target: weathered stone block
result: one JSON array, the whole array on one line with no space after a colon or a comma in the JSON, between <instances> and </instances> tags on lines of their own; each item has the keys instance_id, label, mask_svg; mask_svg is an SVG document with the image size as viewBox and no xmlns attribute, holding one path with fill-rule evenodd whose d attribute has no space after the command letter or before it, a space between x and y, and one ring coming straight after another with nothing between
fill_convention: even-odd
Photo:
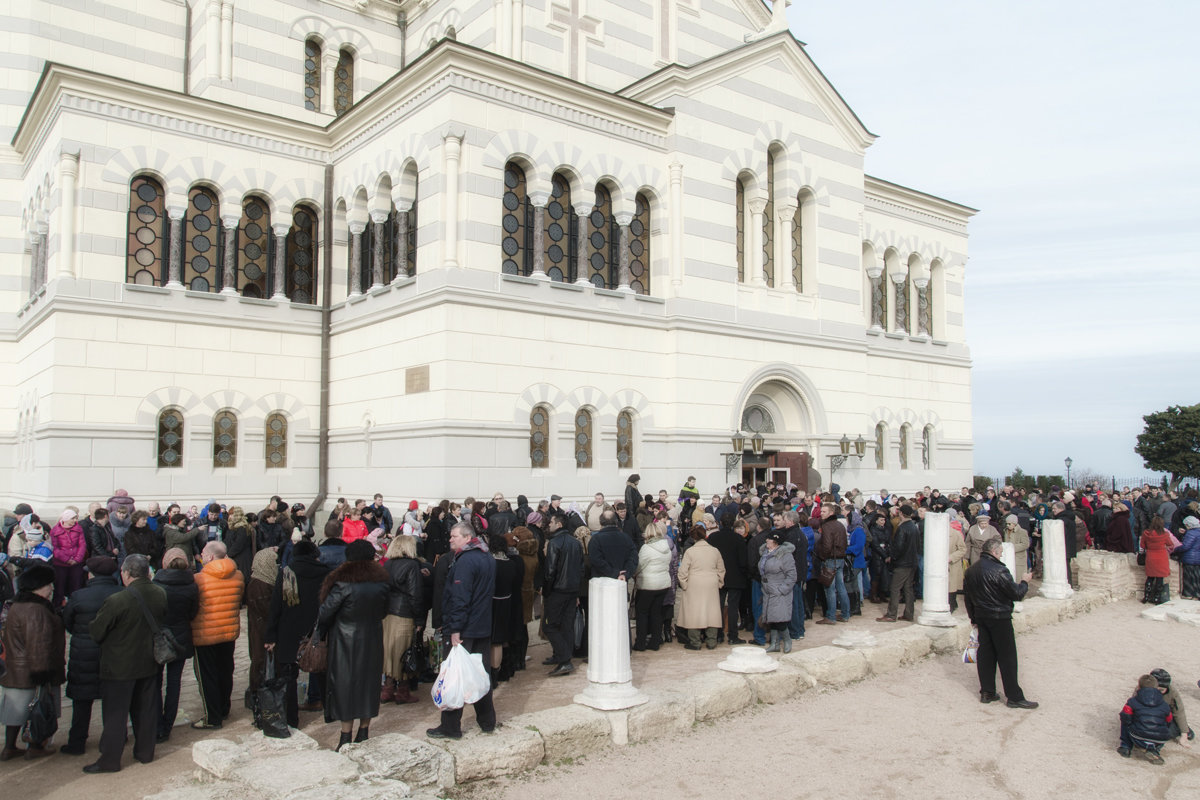
<instances>
[{"instance_id":1,"label":"weathered stone block","mask_svg":"<svg viewBox=\"0 0 1200 800\"><path fill-rule=\"evenodd\" d=\"M753 690L758 702L773 704L786 701L800 695L816 684L815 680L805 672L790 665L781 665L781 668L773 672L741 675Z\"/></svg>"},{"instance_id":2,"label":"weathered stone block","mask_svg":"<svg viewBox=\"0 0 1200 800\"><path fill-rule=\"evenodd\" d=\"M780 656L781 662L798 667L811 676L818 685L831 686L841 686L862 679L868 673L867 662L861 651L851 650L830 646L821 646Z\"/></svg>"},{"instance_id":3,"label":"weathered stone block","mask_svg":"<svg viewBox=\"0 0 1200 800\"><path fill-rule=\"evenodd\" d=\"M577 704L572 704L513 717L507 724L519 728L534 729L542 737L544 748L544 761L553 764L565 758L573 758L585 753L590 753L611 743L611 725L605 713Z\"/></svg>"},{"instance_id":4,"label":"weathered stone block","mask_svg":"<svg viewBox=\"0 0 1200 800\"><path fill-rule=\"evenodd\" d=\"M174 786L156 794L144 796L143 800L238 800L245 797L246 791L244 786L234 783L222 781L196 784L181 786Z\"/></svg>"},{"instance_id":5,"label":"weathered stone block","mask_svg":"<svg viewBox=\"0 0 1200 800\"><path fill-rule=\"evenodd\" d=\"M539 733L522 728L516 728L507 723L490 735L477 732L466 734L461 740L439 740L436 745L445 748L454 759L456 783L461 783L482 778L512 774L533 768L542 761L544 754L544 743Z\"/></svg>"},{"instance_id":6,"label":"weathered stone block","mask_svg":"<svg viewBox=\"0 0 1200 800\"><path fill-rule=\"evenodd\" d=\"M290 737L281 739L267 737L257 730L252 733L239 738L239 744L254 757L266 757L295 752L321 749L321 745L309 735L298 729L292 728Z\"/></svg>"},{"instance_id":7,"label":"weathered stone block","mask_svg":"<svg viewBox=\"0 0 1200 800\"><path fill-rule=\"evenodd\" d=\"M619 713L627 713L628 742L641 742L656 738L684 733L690 731L695 721L695 699L692 694L677 691L648 689L644 692L649 698L649 702Z\"/></svg>"},{"instance_id":8,"label":"weathered stone block","mask_svg":"<svg viewBox=\"0 0 1200 800\"><path fill-rule=\"evenodd\" d=\"M409 797L411 789L403 781L364 777L352 782L343 784L315 786L289 795L287 800L392 800Z\"/></svg>"},{"instance_id":9,"label":"weathered stone block","mask_svg":"<svg viewBox=\"0 0 1200 800\"><path fill-rule=\"evenodd\" d=\"M718 671L711 671L695 674L684 680L678 688L692 694L695 699L695 721L703 721L736 713L749 706L754 701L750 686L740 675Z\"/></svg>"},{"instance_id":10,"label":"weathered stone block","mask_svg":"<svg viewBox=\"0 0 1200 800\"><path fill-rule=\"evenodd\" d=\"M1029 628L1032 629L1055 623L1059 621L1062 607L1070 601L1064 600L1053 600L1042 597L1033 597L1024 601L1021 616L1025 618Z\"/></svg>"},{"instance_id":11,"label":"weathered stone block","mask_svg":"<svg viewBox=\"0 0 1200 800\"><path fill-rule=\"evenodd\" d=\"M294 793L317 786L330 786L354 780L359 776L358 766L347 758L329 750L304 751L258 759L234 769L230 777L248 786L247 796L270 797L288 797Z\"/></svg>"},{"instance_id":12,"label":"weathered stone block","mask_svg":"<svg viewBox=\"0 0 1200 800\"><path fill-rule=\"evenodd\" d=\"M939 653L961 652L966 646L969 638L971 626L966 620L959 622L954 628L925 628L924 633L929 639L932 652Z\"/></svg>"},{"instance_id":13,"label":"weathered stone block","mask_svg":"<svg viewBox=\"0 0 1200 800\"><path fill-rule=\"evenodd\" d=\"M196 742L192 748L192 757L195 764L218 778L228 778L235 769L243 765L250 760L250 754L244 747L226 739L207 739Z\"/></svg>"},{"instance_id":14,"label":"weathered stone block","mask_svg":"<svg viewBox=\"0 0 1200 800\"><path fill-rule=\"evenodd\" d=\"M866 648L861 651L866 660L870 673L874 675L881 675L899 668L903 662L906 650L902 643L889 643L870 648Z\"/></svg>"},{"instance_id":15,"label":"weathered stone block","mask_svg":"<svg viewBox=\"0 0 1200 800\"><path fill-rule=\"evenodd\" d=\"M877 645L884 646L899 644L903 649L901 660L903 664L911 664L924 658L930 653L931 645L929 637L918 628L914 626L885 631L876 635Z\"/></svg>"},{"instance_id":16,"label":"weathered stone block","mask_svg":"<svg viewBox=\"0 0 1200 800\"><path fill-rule=\"evenodd\" d=\"M373 738L363 743L347 745L339 752L359 764L364 773L384 778L403 781L413 786L432 786L445 787L454 785L454 762L449 753L428 743L397 733L392 733Z\"/></svg>"}]
</instances>

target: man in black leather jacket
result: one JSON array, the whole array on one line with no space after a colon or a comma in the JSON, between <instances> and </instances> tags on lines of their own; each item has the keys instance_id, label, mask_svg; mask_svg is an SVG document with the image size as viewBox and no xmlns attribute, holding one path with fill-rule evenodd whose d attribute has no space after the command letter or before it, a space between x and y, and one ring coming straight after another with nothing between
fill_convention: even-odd
<instances>
[{"instance_id":1,"label":"man in black leather jacket","mask_svg":"<svg viewBox=\"0 0 1200 800\"><path fill-rule=\"evenodd\" d=\"M569 531L564 529L564 518L562 514L553 514L548 518L543 590L544 602L545 633L552 646L552 655L542 663L546 666L555 665L549 676L557 677L569 674L574 670L571 660L574 649L574 628L575 612L584 574L584 557L581 542Z\"/></svg>"},{"instance_id":2,"label":"man in black leather jacket","mask_svg":"<svg viewBox=\"0 0 1200 800\"><path fill-rule=\"evenodd\" d=\"M1000 538L992 538L984 543L982 557L965 572L964 582L965 604L970 621L978 628L979 643L976 662L980 685L980 699L983 704L1000 699L996 692L996 667L999 666L1008 706L1014 708L1035 709L1039 704L1027 700L1018 682L1018 660L1012 621L1013 603L1025 597L1032 574L1026 571L1020 583L1016 583L1001 560L1002 544Z\"/></svg>"},{"instance_id":3,"label":"man in black leather jacket","mask_svg":"<svg viewBox=\"0 0 1200 800\"><path fill-rule=\"evenodd\" d=\"M913 519L914 509L907 504L900 507L899 511L902 521L896 530L889 547L887 561L892 573L888 612L883 616L876 619L881 622L896 622L902 591L905 599L905 613L900 618L910 622L914 620L915 604L915 577L918 566L920 539L919 531L916 523Z\"/></svg>"}]
</instances>

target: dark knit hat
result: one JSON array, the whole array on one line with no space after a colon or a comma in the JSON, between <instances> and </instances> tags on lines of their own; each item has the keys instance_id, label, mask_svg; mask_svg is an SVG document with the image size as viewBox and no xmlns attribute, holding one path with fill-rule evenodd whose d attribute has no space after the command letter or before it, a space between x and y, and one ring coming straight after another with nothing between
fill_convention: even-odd
<instances>
[{"instance_id":1,"label":"dark knit hat","mask_svg":"<svg viewBox=\"0 0 1200 800\"><path fill-rule=\"evenodd\" d=\"M51 566L36 565L26 569L18 577L18 590L24 592L32 592L52 584L54 580L54 571Z\"/></svg>"},{"instance_id":2,"label":"dark knit hat","mask_svg":"<svg viewBox=\"0 0 1200 800\"><path fill-rule=\"evenodd\" d=\"M97 556L86 559L85 565L88 572L93 575L109 576L113 575L117 572L118 566L116 561L113 557Z\"/></svg>"},{"instance_id":3,"label":"dark knit hat","mask_svg":"<svg viewBox=\"0 0 1200 800\"><path fill-rule=\"evenodd\" d=\"M13 511L15 516L21 517L32 513L32 507L27 503L18 503Z\"/></svg>"},{"instance_id":4,"label":"dark knit hat","mask_svg":"<svg viewBox=\"0 0 1200 800\"><path fill-rule=\"evenodd\" d=\"M364 539L359 539L346 546L345 553L346 561L370 561L374 560L376 556L376 552L372 544Z\"/></svg>"},{"instance_id":5,"label":"dark knit hat","mask_svg":"<svg viewBox=\"0 0 1200 800\"><path fill-rule=\"evenodd\" d=\"M772 531L767 537L768 539L780 544L784 543L786 540L786 536L782 533L778 531Z\"/></svg>"}]
</instances>

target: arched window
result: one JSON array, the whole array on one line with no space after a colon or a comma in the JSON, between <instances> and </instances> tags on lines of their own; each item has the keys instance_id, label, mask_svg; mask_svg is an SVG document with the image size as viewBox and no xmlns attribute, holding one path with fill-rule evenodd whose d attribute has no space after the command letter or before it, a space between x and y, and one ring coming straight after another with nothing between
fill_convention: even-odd
<instances>
[{"instance_id":1,"label":"arched window","mask_svg":"<svg viewBox=\"0 0 1200 800\"><path fill-rule=\"evenodd\" d=\"M877 424L875 431L875 468L881 470L885 468L886 460L887 436L886 425L881 422Z\"/></svg>"},{"instance_id":2,"label":"arched window","mask_svg":"<svg viewBox=\"0 0 1200 800\"><path fill-rule=\"evenodd\" d=\"M549 467L550 427L551 414L546 406L538 405L532 410L530 416L530 467L536 469Z\"/></svg>"},{"instance_id":3,"label":"arched window","mask_svg":"<svg viewBox=\"0 0 1200 800\"><path fill-rule=\"evenodd\" d=\"M410 277L415 275L416 253L417 203L415 198L411 207L407 212L394 211L396 215L405 214L402 224L394 224L393 233L394 273L391 279L401 276ZM418 187L414 184L414 197ZM397 216L398 222L401 217Z\"/></svg>"},{"instance_id":4,"label":"arched window","mask_svg":"<svg viewBox=\"0 0 1200 800\"><path fill-rule=\"evenodd\" d=\"M933 469L934 450L934 428L932 424L924 426L922 434L922 465L925 470L928 471Z\"/></svg>"},{"instance_id":5,"label":"arched window","mask_svg":"<svg viewBox=\"0 0 1200 800\"><path fill-rule=\"evenodd\" d=\"M575 262L576 232L575 216L571 206L570 184L562 174L555 174L552 179L552 193L545 212L545 246L546 273L551 280L561 282L573 280L572 269Z\"/></svg>"},{"instance_id":6,"label":"arched window","mask_svg":"<svg viewBox=\"0 0 1200 800\"><path fill-rule=\"evenodd\" d=\"M593 418L591 412L586 409L579 409L575 416L575 430L574 445L576 466L580 469L590 469L593 465Z\"/></svg>"},{"instance_id":7,"label":"arched window","mask_svg":"<svg viewBox=\"0 0 1200 800\"><path fill-rule=\"evenodd\" d=\"M617 284L617 278L614 274L615 264L614 252L618 237L613 234L614 221L611 194L606 186L598 183L595 190L595 202L589 218L589 243L591 252L588 259L588 282L599 288L614 288Z\"/></svg>"},{"instance_id":8,"label":"arched window","mask_svg":"<svg viewBox=\"0 0 1200 800\"><path fill-rule=\"evenodd\" d=\"M645 194L637 193L635 200L635 214L630 224L630 289L637 294L649 295L650 287L650 204Z\"/></svg>"},{"instance_id":9,"label":"arched window","mask_svg":"<svg viewBox=\"0 0 1200 800\"><path fill-rule=\"evenodd\" d=\"M129 208L127 234L127 282L143 285L163 286L167 279L167 243L169 239L163 187L156 179L139 175L130 182Z\"/></svg>"},{"instance_id":10,"label":"arched window","mask_svg":"<svg viewBox=\"0 0 1200 800\"><path fill-rule=\"evenodd\" d=\"M532 236L529 204L527 195L526 178L524 171L515 162L508 162L505 166L502 225L503 230L502 247L503 256L502 271L507 274L529 275L532 268Z\"/></svg>"},{"instance_id":11,"label":"arched window","mask_svg":"<svg viewBox=\"0 0 1200 800\"><path fill-rule=\"evenodd\" d=\"M804 270L804 253L806 242L805 217L810 211L809 205L812 201L808 191L801 190L797 197L797 208L792 218L791 231L791 265L794 284L797 292L804 292L803 274Z\"/></svg>"},{"instance_id":12,"label":"arched window","mask_svg":"<svg viewBox=\"0 0 1200 800\"><path fill-rule=\"evenodd\" d=\"M320 95L321 91L321 59L322 51L321 44L315 39L307 39L304 46L304 103L306 110L315 111L320 111L321 105Z\"/></svg>"},{"instance_id":13,"label":"arched window","mask_svg":"<svg viewBox=\"0 0 1200 800\"><path fill-rule=\"evenodd\" d=\"M269 208L264 200L256 197L250 197L245 200L239 228L238 276L237 285L240 294L252 298L262 298L270 296L269 276L271 272L271 258L274 250Z\"/></svg>"},{"instance_id":14,"label":"arched window","mask_svg":"<svg viewBox=\"0 0 1200 800\"><path fill-rule=\"evenodd\" d=\"M237 415L231 410L227 409L219 412L215 415L213 423L213 468L229 468L236 467L237 457L238 423Z\"/></svg>"},{"instance_id":15,"label":"arched window","mask_svg":"<svg viewBox=\"0 0 1200 800\"><path fill-rule=\"evenodd\" d=\"M297 205L293 210L292 225L287 238L287 270L285 292L293 303L311 304L316 302L316 277L318 221L316 211L305 205Z\"/></svg>"},{"instance_id":16,"label":"arched window","mask_svg":"<svg viewBox=\"0 0 1200 800\"><path fill-rule=\"evenodd\" d=\"M354 58L349 50L344 49L339 52L339 58L335 73L334 102L334 111L339 117L352 107L354 100L353 88L354 84Z\"/></svg>"},{"instance_id":17,"label":"arched window","mask_svg":"<svg viewBox=\"0 0 1200 800\"><path fill-rule=\"evenodd\" d=\"M739 283L745 282L746 278L745 271L745 257L746 235L745 225L746 211L746 188L744 179L740 177L736 181L735 198L737 279Z\"/></svg>"},{"instance_id":18,"label":"arched window","mask_svg":"<svg viewBox=\"0 0 1200 800\"><path fill-rule=\"evenodd\" d=\"M184 420L181 410L174 408L168 408L159 413L157 424L157 463L160 468L178 468L183 466L184 444Z\"/></svg>"},{"instance_id":19,"label":"arched window","mask_svg":"<svg viewBox=\"0 0 1200 800\"><path fill-rule=\"evenodd\" d=\"M194 291L208 292L220 289L222 261L221 256L222 242L218 200L214 192L204 187L194 187L190 192L184 232L182 273L181 282L187 288Z\"/></svg>"},{"instance_id":20,"label":"arched window","mask_svg":"<svg viewBox=\"0 0 1200 800\"><path fill-rule=\"evenodd\" d=\"M267 416L265 423L264 456L266 469L281 469L287 467L287 450L288 446L287 419L281 412L273 412Z\"/></svg>"},{"instance_id":21,"label":"arched window","mask_svg":"<svg viewBox=\"0 0 1200 800\"><path fill-rule=\"evenodd\" d=\"M911 266L902 282L895 287L896 294L895 313L895 331L903 333L910 333L912 326L912 315L910 310L911 298Z\"/></svg>"},{"instance_id":22,"label":"arched window","mask_svg":"<svg viewBox=\"0 0 1200 800\"><path fill-rule=\"evenodd\" d=\"M634 454L634 419L632 411L624 408L617 416L616 456L618 464L622 469L632 467Z\"/></svg>"},{"instance_id":23,"label":"arched window","mask_svg":"<svg viewBox=\"0 0 1200 800\"><path fill-rule=\"evenodd\" d=\"M767 200L763 214L763 270L765 283L769 287L775 287L775 232L774 207L775 163L774 154L768 151L767 160Z\"/></svg>"},{"instance_id":24,"label":"arched window","mask_svg":"<svg viewBox=\"0 0 1200 800\"><path fill-rule=\"evenodd\" d=\"M911 427L907 422L901 425L899 432L899 468L906 471L909 467L909 453L910 435Z\"/></svg>"}]
</instances>

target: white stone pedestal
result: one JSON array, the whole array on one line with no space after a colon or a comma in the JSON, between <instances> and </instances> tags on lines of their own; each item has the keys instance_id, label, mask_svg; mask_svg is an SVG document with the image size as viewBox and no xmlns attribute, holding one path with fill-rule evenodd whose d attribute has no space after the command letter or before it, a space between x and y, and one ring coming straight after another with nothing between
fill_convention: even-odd
<instances>
[{"instance_id":1,"label":"white stone pedestal","mask_svg":"<svg viewBox=\"0 0 1200 800\"><path fill-rule=\"evenodd\" d=\"M1070 585L1066 556L1063 521L1054 519L1042 520L1043 564L1043 581L1040 590L1041 595L1050 599L1066 599L1074 593Z\"/></svg>"},{"instance_id":2,"label":"white stone pedestal","mask_svg":"<svg viewBox=\"0 0 1200 800\"><path fill-rule=\"evenodd\" d=\"M917 619L919 625L941 627L953 627L957 624L950 610L948 591L950 518L948 513L929 512L924 517L924 561L922 610Z\"/></svg>"},{"instance_id":3,"label":"white stone pedestal","mask_svg":"<svg viewBox=\"0 0 1200 800\"><path fill-rule=\"evenodd\" d=\"M1002 545L1002 561L1013 577L1014 581L1018 581L1019 577L1016 572L1015 551L1014 544L1005 541ZM1023 611L1023 602L1014 602L1014 613Z\"/></svg>"},{"instance_id":4,"label":"white stone pedestal","mask_svg":"<svg viewBox=\"0 0 1200 800\"><path fill-rule=\"evenodd\" d=\"M726 660L718 663L718 668L730 672L748 674L770 672L778 669L778 662L770 657L761 646L734 646Z\"/></svg>"},{"instance_id":5,"label":"white stone pedestal","mask_svg":"<svg viewBox=\"0 0 1200 800\"><path fill-rule=\"evenodd\" d=\"M574 698L574 702L600 710L619 710L646 703L648 698L633 687L630 654L627 583L622 581L606 578L594 578L589 582L588 669L589 686Z\"/></svg>"},{"instance_id":6,"label":"white stone pedestal","mask_svg":"<svg viewBox=\"0 0 1200 800\"><path fill-rule=\"evenodd\" d=\"M833 640L832 644L841 647L849 649L865 649L875 647L878 643L876 637L867 630L850 628Z\"/></svg>"}]
</instances>

